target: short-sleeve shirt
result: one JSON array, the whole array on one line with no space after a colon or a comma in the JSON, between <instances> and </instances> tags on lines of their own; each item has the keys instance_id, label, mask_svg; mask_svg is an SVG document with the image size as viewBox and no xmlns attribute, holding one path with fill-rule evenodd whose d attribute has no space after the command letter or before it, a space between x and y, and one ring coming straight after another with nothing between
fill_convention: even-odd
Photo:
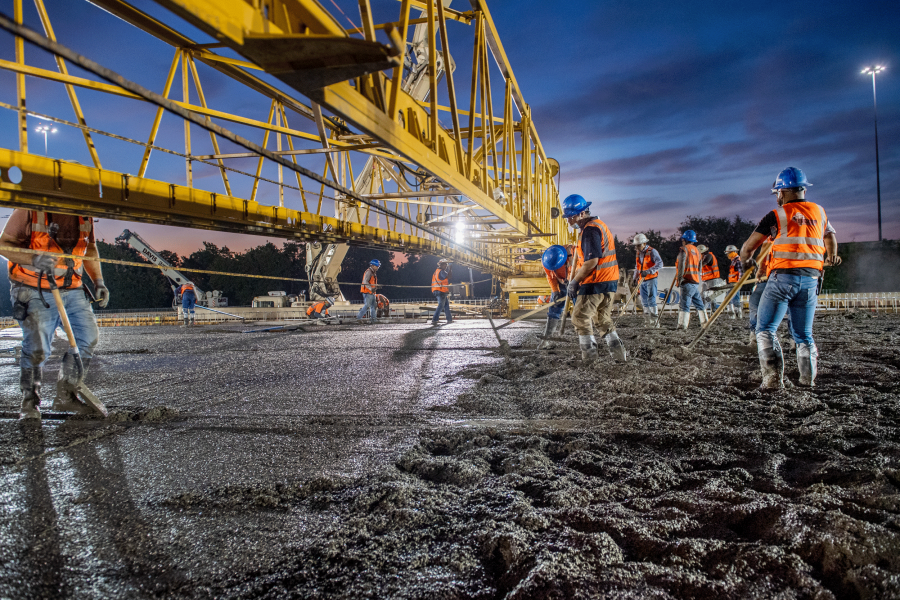
<instances>
[{"instance_id":1,"label":"short-sleeve shirt","mask_svg":"<svg viewBox=\"0 0 900 600\"><path fill-rule=\"evenodd\" d=\"M774 239L778 234L778 220L776 212L773 210L766 214L759 223L755 231L756 232ZM819 277L821 272L813 268L790 268L788 269L775 269L772 273L779 272L791 275L814 277ZM830 221L826 223L825 234L837 234Z\"/></svg>"},{"instance_id":2,"label":"short-sleeve shirt","mask_svg":"<svg viewBox=\"0 0 900 600\"><path fill-rule=\"evenodd\" d=\"M54 213L47 213L49 222L59 224L59 230L56 238L57 242L65 253L71 253L75 247L80 237L78 216ZM27 247L30 242L32 230L32 216L34 211L23 209L15 209L9 218L3 230L3 234L14 239L19 247ZM89 244L95 242L93 226L88 239Z\"/></svg>"}]
</instances>

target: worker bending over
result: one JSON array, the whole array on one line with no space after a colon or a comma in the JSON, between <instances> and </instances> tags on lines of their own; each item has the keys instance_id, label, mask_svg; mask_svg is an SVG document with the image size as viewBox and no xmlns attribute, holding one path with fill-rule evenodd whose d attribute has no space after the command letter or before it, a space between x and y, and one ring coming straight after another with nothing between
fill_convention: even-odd
<instances>
[{"instance_id":1,"label":"worker bending over","mask_svg":"<svg viewBox=\"0 0 900 600\"><path fill-rule=\"evenodd\" d=\"M195 316L196 294L194 285L190 282L186 282L178 288L176 294L181 295L182 307L183 323L182 327L194 326L195 322Z\"/></svg>"},{"instance_id":2,"label":"worker bending over","mask_svg":"<svg viewBox=\"0 0 900 600\"><path fill-rule=\"evenodd\" d=\"M635 272L631 282L633 286L640 282L640 294L646 325L656 324L658 311L657 306L658 280L658 273L663 265L661 257L656 249L649 246L647 236L641 233L635 236L632 243L636 248L636 263Z\"/></svg>"},{"instance_id":3,"label":"worker bending over","mask_svg":"<svg viewBox=\"0 0 900 600\"><path fill-rule=\"evenodd\" d=\"M309 318L314 320L323 319L330 317L329 311L328 309L335 304L334 298L328 297L326 299L308 307L306 313Z\"/></svg>"},{"instance_id":4,"label":"worker bending over","mask_svg":"<svg viewBox=\"0 0 900 600\"><path fill-rule=\"evenodd\" d=\"M543 252L541 259L546 278L551 288L552 292L547 301L552 304L558 300L565 297L565 290L568 283L568 270L574 246L553 245ZM557 335L562 323L561 319L565 303L551 306L548 310L548 316L542 340L537 349L548 349L554 346L547 338Z\"/></svg>"},{"instance_id":5,"label":"worker bending over","mask_svg":"<svg viewBox=\"0 0 900 600\"><path fill-rule=\"evenodd\" d=\"M563 203L563 213L571 226L577 225L581 230L580 239L575 248L575 267L567 287L567 294L575 300L572 321L578 335L583 360L588 361L600 357L595 333L602 336L612 357L618 362L625 362L627 358L624 345L616 333L611 317L613 301L618 285L619 271L616 257L614 237L604 222L590 215L588 208L592 204L579 195L575 194L567 197Z\"/></svg>"},{"instance_id":6,"label":"worker bending over","mask_svg":"<svg viewBox=\"0 0 900 600\"><path fill-rule=\"evenodd\" d=\"M704 306L708 309L716 310L719 307L716 301L719 291L714 289L724 285L724 281L721 278L717 260L707 246L701 244L696 246L701 255L701 298L704 302Z\"/></svg>"},{"instance_id":7,"label":"worker bending over","mask_svg":"<svg viewBox=\"0 0 900 600\"><path fill-rule=\"evenodd\" d=\"M452 273L452 268L447 259L443 258L438 261L437 268L432 277L432 285L431 289L437 301L437 307L434 313L431 324L436 327L439 323L439 319L442 308L446 316L446 324L450 324L453 320L451 310L449 304L449 279Z\"/></svg>"},{"instance_id":8,"label":"worker bending over","mask_svg":"<svg viewBox=\"0 0 900 600\"><path fill-rule=\"evenodd\" d=\"M362 322L368 312L370 322L376 322L377 308L375 295L375 291L378 287L377 282L377 271L381 265L379 259L373 259L362 277L361 292L363 296L363 305L357 315L357 322Z\"/></svg>"},{"instance_id":9,"label":"worker bending over","mask_svg":"<svg viewBox=\"0 0 900 600\"><path fill-rule=\"evenodd\" d=\"M99 337L99 330L90 303L89 291L83 286L82 277L85 272L93 281L99 307L106 308L111 294L104 284L100 262L5 250L2 255L9 260L8 268L14 317L22 327L23 339L20 366L20 388L23 394L20 419L40 419L42 368L50 354L54 332L62 321L54 301L47 302L43 293L51 294L47 278L53 277L57 286L75 338L86 375ZM24 249L49 251L89 258L99 257L94 237L93 220L87 217L14 209L0 237L0 244ZM95 411L77 398L74 390L60 379L52 410L88 414Z\"/></svg>"},{"instance_id":10,"label":"worker bending over","mask_svg":"<svg viewBox=\"0 0 900 600\"><path fill-rule=\"evenodd\" d=\"M817 294L825 266L836 266L842 261L837 254L837 240L834 230L829 227L826 213L821 206L805 199L806 191L811 185L800 168L788 167L780 173L773 184L772 193L777 195L778 208L768 213L743 245L740 252L745 268L755 265L751 254L769 237L774 239L768 282L762 294L757 313L757 346L762 376L761 389L779 389L783 387L784 358L775 333L786 312L790 313L790 331L797 345L796 352L801 386L813 386L816 377L818 352L812 334L813 321L817 302Z\"/></svg>"},{"instance_id":11,"label":"worker bending over","mask_svg":"<svg viewBox=\"0 0 900 600\"><path fill-rule=\"evenodd\" d=\"M681 294L678 321L675 329L682 328L686 330L689 324L692 306L696 307L701 328L705 326L708 319L701 296L699 286L701 281L700 264L700 253L695 244L697 240L694 230L686 230L681 237L682 246L679 252L676 265L676 279L679 283Z\"/></svg>"},{"instance_id":12,"label":"worker bending over","mask_svg":"<svg viewBox=\"0 0 900 600\"><path fill-rule=\"evenodd\" d=\"M743 275L744 271L737 247L733 245L726 246L726 254L731 262L729 268L728 283L733 285L739 281ZM727 309L730 313L732 319L743 318L740 289L733 297Z\"/></svg>"}]
</instances>

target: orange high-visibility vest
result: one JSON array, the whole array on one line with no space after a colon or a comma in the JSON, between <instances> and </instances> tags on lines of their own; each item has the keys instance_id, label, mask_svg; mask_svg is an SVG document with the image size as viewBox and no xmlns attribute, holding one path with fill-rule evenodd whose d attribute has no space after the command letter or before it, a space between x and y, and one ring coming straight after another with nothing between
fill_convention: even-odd
<instances>
[{"instance_id":1,"label":"orange high-visibility vest","mask_svg":"<svg viewBox=\"0 0 900 600\"><path fill-rule=\"evenodd\" d=\"M708 265L702 262L702 281L706 281L720 278L720 274L718 266L717 260L714 255L710 254L712 260L712 264Z\"/></svg>"},{"instance_id":2,"label":"orange high-visibility vest","mask_svg":"<svg viewBox=\"0 0 900 600\"><path fill-rule=\"evenodd\" d=\"M311 316L315 313L328 315L328 310L326 307L326 301L322 301L318 303L309 307L306 312L307 316Z\"/></svg>"},{"instance_id":3,"label":"orange high-visibility vest","mask_svg":"<svg viewBox=\"0 0 900 600\"><path fill-rule=\"evenodd\" d=\"M641 258L642 254L640 250L636 255L636 268L638 271L638 277L640 277L641 271L647 270L653 267L652 248L648 245L643 252L643 259ZM656 272L643 278L644 282L649 281L658 277L658 272Z\"/></svg>"},{"instance_id":4,"label":"orange high-visibility vest","mask_svg":"<svg viewBox=\"0 0 900 600\"><path fill-rule=\"evenodd\" d=\"M449 293L449 278L443 279L440 278L440 273L441 269L437 268L433 275L432 280L432 286L431 288L432 292L436 292Z\"/></svg>"},{"instance_id":5,"label":"orange high-visibility vest","mask_svg":"<svg viewBox=\"0 0 900 600\"><path fill-rule=\"evenodd\" d=\"M375 271L370 268L366 270L372 272L371 277L368 285L373 285L377 284L377 277ZM371 294L375 292L365 284L361 284L361 293L366 294ZM365 271L364 274L365 277Z\"/></svg>"},{"instance_id":6,"label":"orange high-visibility vest","mask_svg":"<svg viewBox=\"0 0 900 600\"><path fill-rule=\"evenodd\" d=\"M593 272L580 282L580 285L616 281L620 278L613 236L606 225L600 220L595 218L588 222L582 230L582 234L589 227L595 227L600 230L602 241L602 253ZM585 263L584 254L580 242L576 247L576 272Z\"/></svg>"},{"instance_id":7,"label":"orange high-visibility vest","mask_svg":"<svg viewBox=\"0 0 900 600\"><path fill-rule=\"evenodd\" d=\"M787 203L775 209L778 227L774 242L773 253L770 270L802 268L812 268L822 272L826 253L824 238L827 221L826 213L822 207L812 202L799 201Z\"/></svg>"},{"instance_id":8,"label":"orange high-visibility vest","mask_svg":"<svg viewBox=\"0 0 900 600\"><path fill-rule=\"evenodd\" d=\"M740 280L742 275L735 266L735 261L732 259L729 269L728 283L735 283Z\"/></svg>"},{"instance_id":9,"label":"orange high-visibility vest","mask_svg":"<svg viewBox=\"0 0 900 600\"><path fill-rule=\"evenodd\" d=\"M34 250L39 250L63 253L62 247L49 236L49 218L45 212L39 211L32 211L32 224L31 235L28 248ZM82 284L83 260L59 258L55 267L53 275L58 287L63 288L79 288ZM39 287L39 272L29 265L22 265L8 262L9 280L36 288ZM70 254L78 256L85 256L92 227L92 219L79 217L79 237L75 247ZM69 285L65 285L66 274L70 272L66 260L72 260L71 281Z\"/></svg>"},{"instance_id":10,"label":"orange high-visibility vest","mask_svg":"<svg viewBox=\"0 0 900 600\"><path fill-rule=\"evenodd\" d=\"M554 292L560 292L558 276L563 280L567 280L567 265L565 265L553 271L544 268L545 274L548 282Z\"/></svg>"},{"instance_id":11,"label":"orange high-visibility vest","mask_svg":"<svg viewBox=\"0 0 900 600\"><path fill-rule=\"evenodd\" d=\"M190 283L185 283L181 288L181 293L183 294L187 292L195 293L195 289L193 285Z\"/></svg>"},{"instance_id":12,"label":"orange high-visibility vest","mask_svg":"<svg viewBox=\"0 0 900 600\"><path fill-rule=\"evenodd\" d=\"M700 254L697 248L692 244L686 244L683 248L685 255L684 269L682 273L682 281L689 283L700 283Z\"/></svg>"},{"instance_id":13,"label":"orange high-visibility vest","mask_svg":"<svg viewBox=\"0 0 900 600\"><path fill-rule=\"evenodd\" d=\"M768 279L771 269L772 259L774 248L773 247L766 256L760 258L758 262L757 275L757 281L763 281ZM769 237L766 241L773 241L773 238Z\"/></svg>"},{"instance_id":14,"label":"orange high-visibility vest","mask_svg":"<svg viewBox=\"0 0 900 600\"><path fill-rule=\"evenodd\" d=\"M390 304L389 300L384 295L380 294L376 294L376 305L378 309L382 309L389 306Z\"/></svg>"}]
</instances>

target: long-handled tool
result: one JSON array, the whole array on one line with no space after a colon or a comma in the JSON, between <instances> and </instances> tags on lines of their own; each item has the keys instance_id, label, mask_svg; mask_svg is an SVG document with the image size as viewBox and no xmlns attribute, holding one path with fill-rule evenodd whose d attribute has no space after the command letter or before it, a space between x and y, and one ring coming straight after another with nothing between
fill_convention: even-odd
<instances>
[{"instance_id":1,"label":"long-handled tool","mask_svg":"<svg viewBox=\"0 0 900 600\"><path fill-rule=\"evenodd\" d=\"M676 273L663 301L662 308L659 312L655 327L659 327L660 325L662 315L668 303L668 300L675 286L678 277L677 268Z\"/></svg>"},{"instance_id":2,"label":"long-handled tool","mask_svg":"<svg viewBox=\"0 0 900 600\"><path fill-rule=\"evenodd\" d=\"M710 318L693 341L684 348L688 349L692 349L711 327L711 326L728 305L732 299L747 282L759 266L755 265L747 269L741 278L728 293L719 307ZM763 257L767 255L773 245L772 242L768 242L762 246L758 256Z\"/></svg>"},{"instance_id":3,"label":"long-handled tool","mask_svg":"<svg viewBox=\"0 0 900 600\"><path fill-rule=\"evenodd\" d=\"M567 269L567 280L571 280L574 275L574 268L577 249L580 245L580 241L582 236L582 231L579 231L578 237L575 245L576 251L573 251L573 255ZM566 292L566 301L563 307L563 311L559 331L559 337L564 335L570 303L567 291Z\"/></svg>"},{"instance_id":4,"label":"long-handled tool","mask_svg":"<svg viewBox=\"0 0 900 600\"><path fill-rule=\"evenodd\" d=\"M60 384L81 396L87 406L104 417L108 417L108 412L105 406L86 386L83 381L84 375L84 368L81 356L68 317L60 292L54 278L51 273L47 278L60 318L70 346L64 355L62 360Z\"/></svg>"},{"instance_id":5,"label":"long-handled tool","mask_svg":"<svg viewBox=\"0 0 900 600\"><path fill-rule=\"evenodd\" d=\"M618 322L624 315L627 309L627 307L635 298L636 293L639 291L643 280L643 276L641 276L632 291L629 297L623 305L619 314L614 322L614 328L616 327Z\"/></svg>"},{"instance_id":6,"label":"long-handled tool","mask_svg":"<svg viewBox=\"0 0 900 600\"><path fill-rule=\"evenodd\" d=\"M566 300L561 298L551 303L546 304L515 319L512 319L506 323L496 326L495 326L489 310L485 311L485 313L488 319L492 329L502 349L505 351L509 349L508 343L501 338L499 334L499 330L543 311L549 310L552 307Z\"/></svg>"}]
</instances>

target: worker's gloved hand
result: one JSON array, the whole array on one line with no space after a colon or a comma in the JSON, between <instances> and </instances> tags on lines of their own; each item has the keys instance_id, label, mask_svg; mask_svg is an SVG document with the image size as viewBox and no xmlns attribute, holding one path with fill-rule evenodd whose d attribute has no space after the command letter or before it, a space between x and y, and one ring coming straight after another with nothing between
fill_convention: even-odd
<instances>
[{"instance_id":1,"label":"worker's gloved hand","mask_svg":"<svg viewBox=\"0 0 900 600\"><path fill-rule=\"evenodd\" d=\"M105 308L108 304L110 297L110 292L108 288L104 284L103 280L99 280L94 283L98 305L101 308Z\"/></svg>"},{"instance_id":2,"label":"worker's gloved hand","mask_svg":"<svg viewBox=\"0 0 900 600\"><path fill-rule=\"evenodd\" d=\"M572 298L576 298L579 285L578 282L570 281L567 285L567 295Z\"/></svg>"},{"instance_id":3,"label":"worker's gloved hand","mask_svg":"<svg viewBox=\"0 0 900 600\"><path fill-rule=\"evenodd\" d=\"M753 268L757 267L757 262L752 258L751 258L746 261L742 261L742 265L743 269L745 272L750 269Z\"/></svg>"},{"instance_id":4,"label":"worker's gloved hand","mask_svg":"<svg viewBox=\"0 0 900 600\"><path fill-rule=\"evenodd\" d=\"M32 260L32 264L36 270L40 271L52 276L57 262L56 258L52 256L43 254L35 254Z\"/></svg>"}]
</instances>

